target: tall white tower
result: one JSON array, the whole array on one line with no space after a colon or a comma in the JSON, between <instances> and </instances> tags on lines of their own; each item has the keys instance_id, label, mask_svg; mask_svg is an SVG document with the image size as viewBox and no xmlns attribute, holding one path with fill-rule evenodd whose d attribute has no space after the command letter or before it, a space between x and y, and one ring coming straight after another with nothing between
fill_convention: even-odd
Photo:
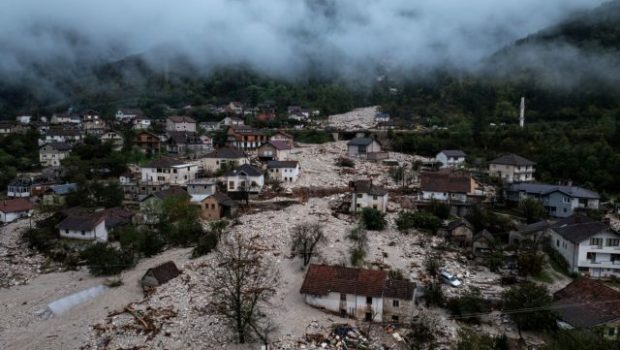
<instances>
[{"instance_id":1,"label":"tall white tower","mask_svg":"<svg viewBox=\"0 0 620 350\"><path fill-rule=\"evenodd\" d=\"M523 128L525 123L525 99L523 96L521 99L520 105L519 124L521 128Z\"/></svg>"}]
</instances>

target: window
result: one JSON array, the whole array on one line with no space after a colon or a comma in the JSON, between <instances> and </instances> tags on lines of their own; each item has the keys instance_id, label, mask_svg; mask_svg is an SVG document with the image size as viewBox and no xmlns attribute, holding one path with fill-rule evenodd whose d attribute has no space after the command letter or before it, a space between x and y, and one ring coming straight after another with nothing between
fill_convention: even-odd
<instances>
[{"instance_id":1,"label":"window","mask_svg":"<svg viewBox=\"0 0 620 350\"><path fill-rule=\"evenodd\" d=\"M399 306L399 300L393 300L392 302L392 306L396 308L400 307Z\"/></svg>"},{"instance_id":2,"label":"window","mask_svg":"<svg viewBox=\"0 0 620 350\"><path fill-rule=\"evenodd\" d=\"M366 304L372 304L372 297L367 297L366 300Z\"/></svg>"},{"instance_id":3,"label":"window","mask_svg":"<svg viewBox=\"0 0 620 350\"><path fill-rule=\"evenodd\" d=\"M616 247L620 245L620 239L607 239L607 246L611 246Z\"/></svg>"},{"instance_id":4,"label":"window","mask_svg":"<svg viewBox=\"0 0 620 350\"><path fill-rule=\"evenodd\" d=\"M556 239L556 247L559 247L559 242L560 244L559 240L560 239Z\"/></svg>"},{"instance_id":5,"label":"window","mask_svg":"<svg viewBox=\"0 0 620 350\"><path fill-rule=\"evenodd\" d=\"M378 196L374 195L373 198L373 200L377 200L378 198Z\"/></svg>"},{"instance_id":6,"label":"window","mask_svg":"<svg viewBox=\"0 0 620 350\"><path fill-rule=\"evenodd\" d=\"M610 336L614 336L616 332L616 329L612 327L611 326L608 330L608 335Z\"/></svg>"},{"instance_id":7,"label":"window","mask_svg":"<svg viewBox=\"0 0 620 350\"><path fill-rule=\"evenodd\" d=\"M589 260L595 260L596 258L596 253L590 252L588 252L586 258Z\"/></svg>"},{"instance_id":8,"label":"window","mask_svg":"<svg viewBox=\"0 0 620 350\"><path fill-rule=\"evenodd\" d=\"M69 234L69 230L67 228L65 231L66 234Z\"/></svg>"},{"instance_id":9,"label":"window","mask_svg":"<svg viewBox=\"0 0 620 350\"><path fill-rule=\"evenodd\" d=\"M235 184L234 181L229 181L229 186L228 186L231 190L235 188Z\"/></svg>"},{"instance_id":10,"label":"window","mask_svg":"<svg viewBox=\"0 0 620 350\"><path fill-rule=\"evenodd\" d=\"M363 196L363 194L361 193L357 193L356 196L358 198L362 198Z\"/></svg>"},{"instance_id":11,"label":"window","mask_svg":"<svg viewBox=\"0 0 620 350\"><path fill-rule=\"evenodd\" d=\"M81 231L81 234L84 235L85 235L85 231Z\"/></svg>"},{"instance_id":12,"label":"window","mask_svg":"<svg viewBox=\"0 0 620 350\"><path fill-rule=\"evenodd\" d=\"M395 315L394 314L391 318L393 322L399 322L399 316Z\"/></svg>"},{"instance_id":13,"label":"window","mask_svg":"<svg viewBox=\"0 0 620 350\"><path fill-rule=\"evenodd\" d=\"M601 238L591 238L590 241L590 245L595 246L602 246L603 244L603 239Z\"/></svg>"},{"instance_id":14,"label":"window","mask_svg":"<svg viewBox=\"0 0 620 350\"><path fill-rule=\"evenodd\" d=\"M340 295L340 301L346 301L346 294L342 293Z\"/></svg>"},{"instance_id":15,"label":"window","mask_svg":"<svg viewBox=\"0 0 620 350\"><path fill-rule=\"evenodd\" d=\"M570 198L566 196L563 197L563 202L566 203L570 203Z\"/></svg>"}]
</instances>

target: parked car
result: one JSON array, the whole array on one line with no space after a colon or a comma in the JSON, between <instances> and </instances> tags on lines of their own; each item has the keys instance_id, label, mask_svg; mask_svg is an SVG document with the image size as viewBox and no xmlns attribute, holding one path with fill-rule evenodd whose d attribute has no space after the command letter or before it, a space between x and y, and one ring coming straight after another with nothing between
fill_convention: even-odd
<instances>
[{"instance_id":1,"label":"parked car","mask_svg":"<svg viewBox=\"0 0 620 350\"><path fill-rule=\"evenodd\" d=\"M457 277L446 271L441 271L440 276L441 280L445 283L453 287L459 287L462 285L462 281L457 278Z\"/></svg>"}]
</instances>

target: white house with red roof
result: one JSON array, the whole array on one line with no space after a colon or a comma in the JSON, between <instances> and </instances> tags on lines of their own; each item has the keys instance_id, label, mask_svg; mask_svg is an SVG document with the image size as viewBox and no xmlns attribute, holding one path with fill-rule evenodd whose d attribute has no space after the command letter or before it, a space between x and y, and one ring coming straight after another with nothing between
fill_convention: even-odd
<instances>
[{"instance_id":1,"label":"white house with red roof","mask_svg":"<svg viewBox=\"0 0 620 350\"><path fill-rule=\"evenodd\" d=\"M0 201L0 222L5 223L9 223L21 218L28 217L32 216L33 208L33 204L29 201L25 199L21 198L12 199L4 200Z\"/></svg>"}]
</instances>

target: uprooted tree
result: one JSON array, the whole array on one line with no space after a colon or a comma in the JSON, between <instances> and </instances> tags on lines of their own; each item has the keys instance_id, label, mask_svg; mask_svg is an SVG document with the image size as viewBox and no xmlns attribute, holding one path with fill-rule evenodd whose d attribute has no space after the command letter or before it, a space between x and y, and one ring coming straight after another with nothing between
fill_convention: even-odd
<instances>
[{"instance_id":1,"label":"uprooted tree","mask_svg":"<svg viewBox=\"0 0 620 350\"><path fill-rule=\"evenodd\" d=\"M238 233L219 243L216 253L216 263L211 265L210 291L213 298L210 304L214 311L224 317L236 335L238 343L245 343L256 337L266 344L268 335L272 327L263 310L269 303L269 299L275 294L278 277L276 270L270 261L264 258L265 250L257 241L257 237L252 238Z\"/></svg>"},{"instance_id":2,"label":"uprooted tree","mask_svg":"<svg viewBox=\"0 0 620 350\"><path fill-rule=\"evenodd\" d=\"M296 225L292 229L291 236L292 252L295 254L300 255L303 259L304 266L308 265L317 248L325 242L326 238L321 224L317 223L304 223Z\"/></svg>"}]
</instances>

